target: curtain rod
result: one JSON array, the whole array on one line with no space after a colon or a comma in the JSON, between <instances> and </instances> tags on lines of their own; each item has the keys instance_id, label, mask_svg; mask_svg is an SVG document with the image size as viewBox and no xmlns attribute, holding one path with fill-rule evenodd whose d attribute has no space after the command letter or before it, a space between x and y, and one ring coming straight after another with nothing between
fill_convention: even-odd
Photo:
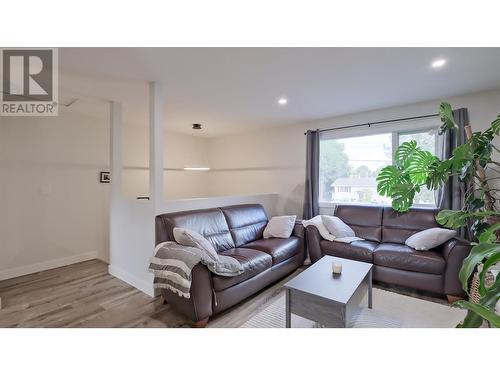
<instances>
[{"instance_id":1,"label":"curtain rod","mask_svg":"<svg viewBox=\"0 0 500 375\"><path fill-rule=\"evenodd\" d=\"M321 132L337 130L344 129L366 126L370 127L373 125L388 123L403 121L419 119L435 117L440 116L439 114L427 114L429 115L411 116L413 117L400 118L388 120L358 124L339 127L330 128L322 129L318 129L317 131ZM308 133L304 133L305 136Z\"/></svg>"}]
</instances>

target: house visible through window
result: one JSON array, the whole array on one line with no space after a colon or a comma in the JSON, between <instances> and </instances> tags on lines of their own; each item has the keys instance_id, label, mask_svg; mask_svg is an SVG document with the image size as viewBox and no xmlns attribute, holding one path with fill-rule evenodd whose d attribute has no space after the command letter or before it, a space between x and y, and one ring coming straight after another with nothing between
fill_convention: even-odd
<instances>
[{"instance_id":1,"label":"house visible through window","mask_svg":"<svg viewBox=\"0 0 500 375\"><path fill-rule=\"evenodd\" d=\"M382 168L393 163L393 153L398 145L411 140L416 140L420 147L435 154L436 136L434 130L421 130L419 131L401 133L393 132L358 137L340 138L333 139L326 137L320 140L320 176L319 197L320 203L360 203L386 205L390 205L390 198L381 196L377 193L377 186L376 177ZM417 205L434 206L434 193L424 188L420 193L416 194L414 203Z\"/></svg>"}]
</instances>

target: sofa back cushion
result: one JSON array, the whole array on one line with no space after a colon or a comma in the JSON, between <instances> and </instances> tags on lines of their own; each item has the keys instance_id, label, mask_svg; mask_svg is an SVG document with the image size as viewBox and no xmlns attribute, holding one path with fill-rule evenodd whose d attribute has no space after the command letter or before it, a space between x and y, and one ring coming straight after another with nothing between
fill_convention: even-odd
<instances>
[{"instance_id":1,"label":"sofa back cushion","mask_svg":"<svg viewBox=\"0 0 500 375\"><path fill-rule=\"evenodd\" d=\"M439 211L438 209L410 208L409 211L402 213L395 211L390 207L384 207L382 223L382 241L385 242L404 244L407 239L414 234L423 230L440 226L436 221L435 217Z\"/></svg>"},{"instance_id":2,"label":"sofa back cushion","mask_svg":"<svg viewBox=\"0 0 500 375\"><path fill-rule=\"evenodd\" d=\"M354 205L337 205L335 209L334 215L341 219L346 224L354 230L356 236L368 240L381 242L382 238L382 221L383 207Z\"/></svg>"},{"instance_id":3,"label":"sofa back cushion","mask_svg":"<svg viewBox=\"0 0 500 375\"><path fill-rule=\"evenodd\" d=\"M217 252L229 249L235 247L229 228L224 215L220 208L213 208L209 209L185 211L164 214L156 216L156 244L167 241L175 241L172 230L176 227L190 229L200 234L208 240L213 245Z\"/></svg>"},{"instance_id":4,"label":"sofa back cushion","mask_svg":"<svg viewBox=\"0 0 500 375\"><path fill-rule=\"evenodd\" d=\"M264 229L267 225L268 219L267 215L262 205L258 204L245 204L241 205L238 205L222 207L221 209L227 221L232 238L236 247L239 247L248 243L262 238Z\"/></svg>"}]
</instances>

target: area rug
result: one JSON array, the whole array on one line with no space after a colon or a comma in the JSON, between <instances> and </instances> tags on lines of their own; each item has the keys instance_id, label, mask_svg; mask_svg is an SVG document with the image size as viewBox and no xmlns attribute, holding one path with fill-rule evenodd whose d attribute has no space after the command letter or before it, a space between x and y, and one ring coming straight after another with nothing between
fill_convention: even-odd
<instances>
[{"instance_id":1,"label":"area rug","mask_svg":"<svg viewBox=\"0 0 500 375\"><path fill-rule=\"evenodd\" d=\"M374 288L373 293L373 309L367 309L366 297L355 314L349 326L353 328L453 328L465 317L466 311L448 305L424 300ZM276 299L265 306L255 315L243 324L241 328L285 328L285 295L283 291ZM319 324L295 315L291 315L292 328L321 328Z\"/></svg>"}]
</instances>

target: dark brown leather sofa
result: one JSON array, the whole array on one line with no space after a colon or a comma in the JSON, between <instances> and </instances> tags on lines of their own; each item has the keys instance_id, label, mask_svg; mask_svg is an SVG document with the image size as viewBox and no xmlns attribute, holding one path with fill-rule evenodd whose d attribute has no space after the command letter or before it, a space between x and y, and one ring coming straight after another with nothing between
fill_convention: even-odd
<instances>
[{"instance_id":1,"label":"dark brown leather sofa","mask_svg":"<svg viewBox=\"0 0 500 375\"><path fill-rule=\"evenodd\" d=\"M310 226L306 227L306 239L311 262L317 262L324 254L366 262L373 263L373 279L378 281L422 290L439 294L446 294L449 300L454 300L464 295L458 278L458 274L463 261L470 251L470 244L463 239L455 238L434 249L427 251L417 251L405 245L406 238L422 230L439 226L435 219L438 209L422 209L414 208L405 213L399 213L388 207L383 207L348 205L337 205L334 214L355 230L356 236L366 239L362 241L356 241L349 244L324 240L320 235L317 228Z\"/></svg>"},{"instance_id":2,"label":"dark brown leather sofa","mask_svg":"<svg viewBox=\"0 0 500 375\"><path fill-rule=\"evenodd\" d=\"M172 308L186 316L198 326L205 326L209 317L232 306L292 272L305 262L305 233L302 224L296 224L291 237L287 239L272 238L263 240L263 232L268 220L265 210L260 204L246 204L209 209L169 213L156 216L156 244L167 241L173 241L173 227L179 227L191 229L201 234L211 242L219 253L236 258L243 266L245 272L235 277L224 277L213 274L202 264L196 265L192 270L191 299L182 298L168 290L162 289L161 293Z\"/></svg>"}]
</instances>

